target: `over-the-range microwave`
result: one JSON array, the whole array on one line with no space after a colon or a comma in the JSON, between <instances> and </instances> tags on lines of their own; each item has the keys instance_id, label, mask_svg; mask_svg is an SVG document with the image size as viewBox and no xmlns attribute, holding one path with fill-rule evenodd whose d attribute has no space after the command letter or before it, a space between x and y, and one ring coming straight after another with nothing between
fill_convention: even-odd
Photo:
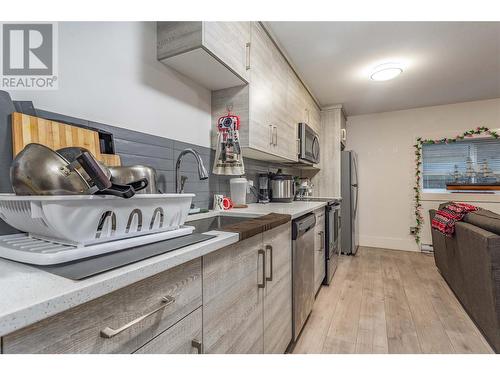
<instances>
[{"instance_id":1,"label":"over-the-range microwave","mask_svg":"<svg viewBox=\"0 0 500 375\"><path fill-rule=\"evenodd\" d=\"M300 148L298 157L300 161L304 161L310 163L319 163L320 155L320 144L318 135L305 123L298 123L298 136Z\"/></svg>"}]
</instances>

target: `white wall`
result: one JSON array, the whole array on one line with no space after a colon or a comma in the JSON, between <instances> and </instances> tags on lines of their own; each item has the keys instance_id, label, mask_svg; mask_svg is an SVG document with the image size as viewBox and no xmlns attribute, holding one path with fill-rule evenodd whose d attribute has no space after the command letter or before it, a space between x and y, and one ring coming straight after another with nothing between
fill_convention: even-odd
<instances>
[{"instance_id":1,"label":"white wall","mask_svg":"<svg viewBox=\"0 0 500 375\"><path fill-rule=\"evenodd\" d=\"M210 91L172 70L156 60L156 22L66 22L59 24L59 89L55 91L14 91L10 93L14 100L32 100L36 107L73 116L209 147L210 143L211 106Z\"/></svg>"},{"instance_id":2,"label":"white wall","mask_svg":"<svg viewBox=\"0 0 500 375\"><path fill-rule=\"evenodd\" d=\"M418 250L413 237L409 233L409 227L414 225L413 206L413 191L415 167L415 158L413 145L417 137L439 137L451 135L483 125L495 129L500 127L500 99L488 100L373 114L348 117L347 128L347 149L355 150L358 154L359 167L360 203L359 214L360 242L361 246L368 246L407 250ZM424 213L425 219L428 213Z\"/></svg>"}]
</instances>

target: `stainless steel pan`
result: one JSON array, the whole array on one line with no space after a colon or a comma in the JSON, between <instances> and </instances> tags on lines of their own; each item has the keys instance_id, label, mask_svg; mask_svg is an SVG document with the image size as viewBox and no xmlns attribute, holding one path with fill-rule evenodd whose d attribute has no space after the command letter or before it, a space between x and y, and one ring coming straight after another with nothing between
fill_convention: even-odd
<instances>
[{"instance_id":1,"label":"stainless steel pan","mask_svg":"<svg viewBox=\"0 0 500 375\"><path fill-rule=\"evenodd\" d=\"M125 181L124 179L120 180L116 180L112 178L111 168L129 168L127 167L107 167L102 163L96 160L97 166L98 164L102 171L111 182L113 187L130 185L134 188L135 192L143 191L148 188L150 184L150 180L142 175L138 174L135 175ZM57 153L64 157L64 158L70 162L74 162L81 154L85 152L90 153L87 149L80 147L68 147L61 149L57 150ZM85 172L81 172L85 176Z\"/></svg>"}]
</instances>

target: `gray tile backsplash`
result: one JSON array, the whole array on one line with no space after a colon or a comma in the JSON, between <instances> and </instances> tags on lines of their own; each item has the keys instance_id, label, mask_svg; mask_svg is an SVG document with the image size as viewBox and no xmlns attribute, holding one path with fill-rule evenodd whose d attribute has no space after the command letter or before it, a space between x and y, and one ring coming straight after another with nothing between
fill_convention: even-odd
<instances>
[{"instance_id":1,"label":"gray tile backsplash","mask_svg":"<svg viewBox=\"0 0 500 375\"><path fill-rule=\"evenodd\" d=\"M158 175L158 186L161 191L171 193L175 192L175 163L180 152L186 148L192 148L199 152L206 167L210 174L209 179L200 182L197 171L197 165L192 155L186 155L182 160L180 174L189 178L185 185L185 192L197 194L192 203L201 208L211 208L213 203L213 194L219 194L230 195L230 189L229 180L234 176L220 176L211 174L215 156L215 152L209 148L130 130L113 126L67 116L55 113L37 109L37 116L74 124L103 130L113 134L115 143L115 152L120 155L123 165L143 164L156 168ZM247 179L254 181L254 186L258 186L258 174L274 171L283 166L262 161L244 158ZM3 176L8 171L12 158L6 157L0 157L0 171ZM10 122L5 119L0 123L2 135L10 129ZM2 221L0 225L0 234L12 233L12 228L7 228ZM2 192L9 192L10 184L4 182L0 187ZM247 202L256 202L257 198L252 194L247 194ZM294 170L285 170L289 173L299 172Z\"/></svg>"}]
</instances>

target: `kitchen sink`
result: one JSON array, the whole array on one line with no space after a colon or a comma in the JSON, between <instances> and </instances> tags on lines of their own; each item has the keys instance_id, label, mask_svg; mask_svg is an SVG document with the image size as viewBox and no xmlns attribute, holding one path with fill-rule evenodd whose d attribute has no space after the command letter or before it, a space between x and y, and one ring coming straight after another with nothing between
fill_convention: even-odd
<instances>
[{"instance_id":1,"label":"kitchen sink","mask_svg":"<svg viewBox=\"0 0 500 375\"><path fill-rule=\"evenodd\" d=\"M250 219L249 217L227 216L216 216L192 221L186 222L186 225L195 227L194 233L202 233L214 230L219 230L224 227L230 225L242 222Z\"/></svg>"}]
</instances>

